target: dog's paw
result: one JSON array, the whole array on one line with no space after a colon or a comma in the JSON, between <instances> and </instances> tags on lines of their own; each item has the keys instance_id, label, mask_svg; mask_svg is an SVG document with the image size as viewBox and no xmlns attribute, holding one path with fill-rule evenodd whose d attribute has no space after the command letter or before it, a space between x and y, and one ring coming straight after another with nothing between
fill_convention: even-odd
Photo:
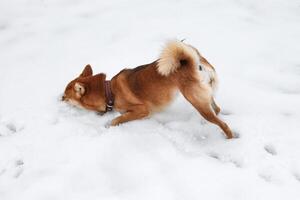
<instances>
[{"instance_id":1,"label":"dog's paw","mask_svg":"<svg viewBox=\"0 0 300 200\"><path fill-rule=\"evenodd\" d=\"M112 120L110 124L112 126L118 126L120 124L120 120L117 118L116 118Z\"/></svg>"},{"instance_id":2,"label":"dog's paw","mask_svg":"<svg viewBox=\"0 0 300 200\"><path fill-rule=\"evenodd\" d=\"M230 139L239 139L240 137L240 133L235 130L233 130L232 133L231 137L226 136L228 137L225 138Z\"/></svg>"}]
</instances>

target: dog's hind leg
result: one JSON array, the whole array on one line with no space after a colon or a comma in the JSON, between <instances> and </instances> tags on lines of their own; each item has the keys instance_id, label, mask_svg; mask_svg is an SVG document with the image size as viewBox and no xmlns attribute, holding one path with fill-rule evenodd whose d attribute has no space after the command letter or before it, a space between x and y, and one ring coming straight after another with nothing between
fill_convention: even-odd
<instances>
[{"instance_id":1,"label":"dog's hind leg","mask_svg":"<svg viewBox=\"0 0 300 200\"><path fill-rule=\"evenodd\" d=\"M229 139L233 138L233 136L232 132L227 124L220 119L216 114L218 110L214 112L213 105L217 106L214 101L209 88L204 85L199 85L199 83L190 83L192 84L187 84L181 85L180 90L183 95L198 111L206 120L217 125L223 130L227 137Z\"/></svg>"},{"instance_id":2,"label":"dog's hind leg","mask_svg":"<svg viewBox=\"0 0 300 200\"><path fill-rule=\"evenodd\" d=\"M212 100L211 105L214 110L217 116L220 112L222 110L220 108L216 103L213 97L212 96Z\"/></svg>"}]
</instances>

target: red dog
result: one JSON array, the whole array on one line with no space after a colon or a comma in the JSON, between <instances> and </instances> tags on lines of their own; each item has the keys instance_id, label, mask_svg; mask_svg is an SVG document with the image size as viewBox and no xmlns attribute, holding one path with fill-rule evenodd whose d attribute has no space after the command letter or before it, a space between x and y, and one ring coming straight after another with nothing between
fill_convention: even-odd
<instances>
[{"instance_id":1,"label":"red dog","mask_svg":"<svg viewBox=\"0 0 300 200\"><path fill-rule=\"evenodd\" d=\"M79 77L70 82L67 86L64 93L63 100L69 103L83 108L100 112L105 112L114 109L122 113L121 115L112 120L111 125L115 126L121 123L146 117L151 113L160 110L169 104L173 99L175 93L179 90L183 95L198 111L205 119L219 126L225 133L228 138L232 138L233 134L228 125L221 120L217 115L221 110L214 101L213 94L217 84L216 72L212 65L192 46L179 41L172 41L167 43L158 60L151 63L137 67L133 69L124 69L112 78L111 81L106 81L106 75L102 73L93 76L91 65L87 65Z\"/></svg>"}]
</instances>

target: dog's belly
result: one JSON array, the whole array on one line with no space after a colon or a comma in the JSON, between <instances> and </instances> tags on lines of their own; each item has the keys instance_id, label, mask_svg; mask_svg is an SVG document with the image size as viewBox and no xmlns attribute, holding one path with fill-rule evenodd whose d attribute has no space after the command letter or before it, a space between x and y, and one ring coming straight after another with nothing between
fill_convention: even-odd
<instances>
[{"instance_id":1,"label":"dog's belly","mask_svg":"<svg viewBox=\"0 0 300 200\"><path fill-rule=\"evenodd\" d=\"M178 93L178 90L175 88L172 89L167 91L165 91L161 92L151 98L146 100L146 104L147 102L149 109L150 107L151 112L159 112L161 111L169 105L174 100Z\"/></svg>"}]
</instances>

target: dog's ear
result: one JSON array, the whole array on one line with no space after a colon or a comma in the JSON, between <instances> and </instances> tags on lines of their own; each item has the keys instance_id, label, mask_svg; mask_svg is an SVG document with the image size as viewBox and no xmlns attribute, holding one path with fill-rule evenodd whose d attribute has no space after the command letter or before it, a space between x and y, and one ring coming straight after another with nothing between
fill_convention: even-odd
<instances>
[{"instance_id":1,"label":"dog's ear","mask_svg":"<svg viewBox=\"0 0 300 200\"><path fill-rule=\"evenodd\" d=\"M80 75L79 77L85 77L93 75L93 71L91 65L87 64L89 65L86 65L84 69Z\"/></svg>"},{"instance_id":2,"label":"dog's ear","mask_svg":"<svg viewBox=\"0 0 300 200\"><path fill-rule=\"evenodd\" d=\"M77 82L76 82L74 86L74 89L78 98L79 98L84 95L85 91L85 87L84 84Z\"/></svg>"}]
</instances>

